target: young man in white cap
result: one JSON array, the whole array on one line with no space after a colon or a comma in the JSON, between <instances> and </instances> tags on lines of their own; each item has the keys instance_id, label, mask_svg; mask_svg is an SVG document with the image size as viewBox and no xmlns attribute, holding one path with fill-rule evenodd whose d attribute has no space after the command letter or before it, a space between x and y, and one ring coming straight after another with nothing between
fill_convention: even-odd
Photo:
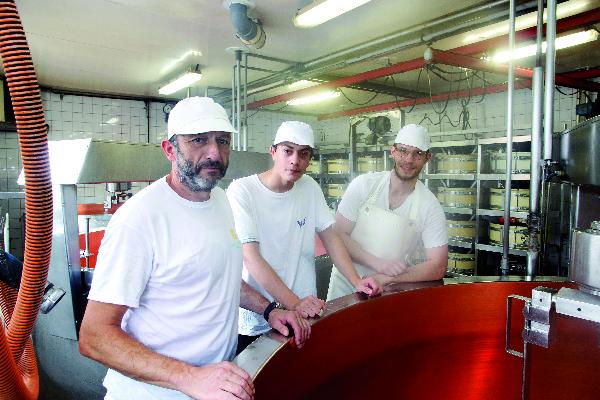
<instances>
[{"instance_id":1,"label":"young man in white cap","mask_svg":"<svg viewBox=\"0 0 600 400\"><path fill-rule=\"evenodd\" d=\"M235 233L233 218L224 191L215 186L224 175L228 165L232 127L223 108L209 98L192 97L180 101L170 113L168 124L168 139L162 140L162 148L172 167L169 175L153 183L128 200L114 215L109 224L102 242L85 316L81 325L79 346L81 353L110 367L104 381L108 400L230 398L253 399L254 388L249 374L227 360L233 359L236 347L238 306L242 306L266 315L270 325L285 335L290 334L286 324L293 328L297 345L301 346L310 333L310 324L297 313L270 309L268 300L241 281L242 257L241 245Z\"/></svg>"},{"instance_id":2,"label":"young man in white cap","mask_svg":"<svg viewBox=\"0 0 600 400\"><path fill-rule=\"evenodd\" d=\"M349 256L338 234L333 231L333 216L327 206L321 188L311 177L303 175L311 159L314 146L314 136L311 127L306 123L295 121L285 121L279 127L270 150L274 166L263 173L236 180L229 185L227 193L233 212L237 232L243 247L244 263L243 279L265 296L274 300L273 304L301 313L305 317L316 317L324 307L324 301L316 297L315 248L315 232L319 236L335 264L352 283L353 289L371 295L377 295L380 289L373 278L361 279L354 270ZM268 325L260 313L240 309L238 352L268 329Z\"/></svg>"},{"instance_id":3,"label":"young man in white cap","mask_svg":"<svg viewBox=\"0 0 600 400\"><path fill-rule=\"evenodd\" d=\"M435 195L418 180L419 173L431 158L429 139L425 128L411 123L400 130L391 149L391 155L394 160L394 169L390 171L361 175L352 181L344 194L337 210L335 229L340 233L360 275L374 277L383 285L396 282L409 282L435 280L443 278L447 266L448 250L447 226L443 210ZM346 279L334 270L330 280L328 300L344 295L351 289Z\"/></svg>"}]
</instances>

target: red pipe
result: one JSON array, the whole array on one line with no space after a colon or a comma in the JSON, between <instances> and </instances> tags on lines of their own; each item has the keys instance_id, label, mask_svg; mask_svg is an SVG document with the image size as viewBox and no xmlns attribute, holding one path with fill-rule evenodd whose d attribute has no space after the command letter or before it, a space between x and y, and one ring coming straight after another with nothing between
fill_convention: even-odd
<instances>
[{"instance_id":1,"label":"red pipe","mask_svg":"<svg viewBox=\"0 0 600 400\"><path fill-rule=\"evenodd\" d=\"M264 99L248 104L248 109L254 109L277 103L299 97L315 94L327 89L332 89L362 82L368 80L421 68L424 64L422 58L418 58L389 66L324 83L311 87L290 92L269 98ZM571 30L578 27L591 25L600 21L600 8L596 9L561 19L557 23L556 32L560 33ZM508 36L505 35L466 45L452 49L452 53L466 55L480 54L490 48L502 46L506 44ZM517 32L517 40L527 40L536 37L536 28L534 27Z\"/></svg>"},{"instance_id":2,"label":"red pipe","mask_svg":"<svg viewBox=\"0 0 600 400\"><path fill-rule=\"evenodd\" d=\"M481 59L440 50L432 49L433 58L433 62L459 67L464 67L475 70L504 74L508 74L508 65L489 62ZM596 92L600 91L600 83L588 81L581 79L574 79L570 77L557 74L555 76L555 83L560 86L573 88ZM533 70L528 68L520 67L515 67L515 76L523 78L531 79L533 75Z\"/></svg>"},{"instance_id":3,"label":"red pipe","mask_svg":"<svg viewBox=\"0 0 600 400\"><path fill-rule=\"evenodd\" d=\"M274 104L292 99L319 93L327 89L332 89L382 77L422 68L425 64L424 59L420 58L373 70L346 77L323 83L312 87L301 89L280 95L253 102L248 105L248 109L254 109L268 105Z\"/></svg>"},{"instance_id":4,"label":"red pipe","mask_svg":"<svg viewBox=\"0 0 600 400\"><path fill-rule=\"evenodd\" d=\"M579 14L563 18L557 21L556 32L561 33L575 29L584 26L590 26L600 22L600 8L596 8ZM508 35L501 36L466 45L452 49L452 53L467 55L479 54L484 52L490 48L494 48L507 46ZM537 28L536 26L516 32L516 41L522 41L535 39ZM544 33L546 25L544 23Z\"/></svg>"},{"instance_id":5,"label":"red pipe","mask_svg":"<svg viewBox=\"0 0 600 400\"><path fill-rule=\"evenodd\" d=\"M484 94L503 92L507 90L507 84L499 84L485 87L475 88L471 90L465 90L458 92L449 92L437 94L430 97L424 97L416 99L409 99L397 102L392 102L368 106L327 114L319 115L317 120L323 120L346 116L376 112L388 110L396 108L409 107L416 103L417 105L431 102L444 101L448 99L453 99L462 98L470 96L480 96ZM515 89L519 89L531 87L531 81L525 80L515 82Z\"/></svg>"},{"instance_id":6,"label":"red pipe","mask_svg":"<svg viewBox=\"0 0 600 400\"><path fill-rule=\"evenodd\" d=\"M6 331L0 324L0 399L37 399L39 391L39 379L31 337L46 283L50 261L52 234L52 189L50 177L47 136L41 95L27 41L16 6L13 1L0 1L0 56L3 61L10 94L14 109L25 177L25 194L26 230L23 274L18 295L4 284L0 285L0 307L7 324Z\"/></svg>"}]
</instances>

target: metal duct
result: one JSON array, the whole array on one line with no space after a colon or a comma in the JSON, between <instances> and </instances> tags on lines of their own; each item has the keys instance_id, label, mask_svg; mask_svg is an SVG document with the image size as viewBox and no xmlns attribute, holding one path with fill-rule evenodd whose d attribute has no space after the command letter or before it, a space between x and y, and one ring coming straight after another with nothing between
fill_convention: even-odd
<instances>
[{"instance_id":1,"label":"metal duct","mask_svg":"<svg viewBox=\"0 0 600 400\"><path fill-rule=\"evenodd\" d=\"M228 0L224 2L224 6L230 11L230 16L236 35L246 46L258 49L262 48L266 41L266 35L259 21L249 18L247 14L248 7L253 8L255 7L254 1L246 0Z\"/></svg>"}]
</instances>

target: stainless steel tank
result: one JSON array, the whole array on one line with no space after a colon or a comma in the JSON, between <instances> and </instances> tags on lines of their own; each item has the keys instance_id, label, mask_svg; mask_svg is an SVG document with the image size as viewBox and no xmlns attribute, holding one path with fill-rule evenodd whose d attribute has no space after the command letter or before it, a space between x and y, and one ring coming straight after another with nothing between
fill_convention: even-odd
<instances>
[{"instance_id":1,"label":"stainless steel tank","mask_svg":"<svg viewBox=\"0 0 600 400\"><path fill-rule=\"evenodd\" d=\"M573 183L600 186L600 116L598 116L579 124L573 128L560 134L560 161L567 175L567 180Z\"/></svg>"},{"instance_id":2,"label":"stainless steel tank","mask_svg":"<svg viewBox=\"0 0 600 400\"><path fill-rule=\"evenodd\" d=\"M586 292L593 294L600 295L600 221L594 221L591 225L590 229L575 229L572 234L571 255L569 274L571 279L578 284L580 289Z\"/></svg>"}]
</instances>

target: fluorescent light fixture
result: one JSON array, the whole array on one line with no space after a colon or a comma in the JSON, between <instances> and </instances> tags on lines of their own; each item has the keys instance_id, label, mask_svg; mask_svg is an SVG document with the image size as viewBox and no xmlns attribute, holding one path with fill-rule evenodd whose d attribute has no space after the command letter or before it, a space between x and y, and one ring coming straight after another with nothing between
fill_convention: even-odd
<instances>
[{"instance_id":1,"label":"fluorescent light fixture","mask_svg":"<svg viewBox=\"0 0 600 400\"><path fill-rule=\"evenodd\" d=\"M330 99L335 98L340 96L340 92L336 91L329 91L313 95L299 98L287 101L287 105L295 106L318 102Z\"/></svg>"},{"instance_id":2,"label":"fluorescent light fixture","mask_svg":"<svg viewBox=\"0 0 600 400\"><path fill-rule=\"evenodd\" d=\"M119 122L119 118L117 117L113 117L111 118L105 122L105 124L109 124L113 125Z\"/></svg>"},{"instance_id":3,"label":"fluorescent light fixture","mask_svg":"<svg viewBox=\"0 0 600 400\"><path fill-rule=\"evenodd\" d=\"M312 81L304 80L299 80L297 81L292 83L288 85L288 88L292 89L300 87L309 85L311 82Z\"/></svg>"},{"instance_id":4,"label":"fluorescent light fixture","mask_svg":"<svg viewBox=\"0 0 600 400\"><path fill-rule=\"evenodd\" d=\"M293 20L294 24L299 27L314 27L364 4L371 0L315 0L310 4L299 10L296 14Z\"/></svg>"},{"instance_id":5,"label":"fluorescent light fixture","mask_svg":"<svg viewBox=\"0 0 600 400\"><path fill-rule=\"evenodd\" d=\"M463 43L468 44L499 36L508 34L509 30L509 21L503 21L472 31L463 39ZM589 3L589 0L571 0L557 5L556 16L558 20L578 13L583 8L587 7ZM515 21L515 30L518 31L536 26L537 22L537 12L533 12L517 17ZM543 17L544 23L546 20L546 10L545 8Z\"/></svg>"},{"instance_id":6,"label":"fluorescent light fixture","mask_svg":"<svg viewBox=\"0 0 600 400\"><path fill-rule=\"evenodd\" d=\"M197 50L190 50L186 52L182 55L182 56L168 63L161 71L161 73L165 73L171 70L178 64L182 62L187 58L192 56L195 57L202 56L202 52Z\"/></svg>"},{"instance_id":7,"label":"fluorescent light fixture","mask_svg":"<svg viewBox=\"0 0 600 400\"><path fill-rule=\"evenodd\" d=\"M600 33L594 29L587 30L555 38L555 49L557 50L562 49L597 40ZM514 49L512 59L520 59L532 56L536 54L536 44L526 46ZM502 63L508 62L510 58L510 50L505 50L497 53L492 57L492 61ZM542 53L546 52L547 43L545 40L542 44Z\"/></svg>"},{"instance_id":8,"label":"fluorescent light fixture","mask_svg":"<svg viewBox=\"0 0 600 400\"><path fill-rule=\"evenodd\" d=\"M190 71L185 73L179 77L175 80L163 86L158 90L159 94L164 95L169 95L178 91L182 89L190 86L199 81L202 77L201 71Z\"/></svg>"}]
</instances>

